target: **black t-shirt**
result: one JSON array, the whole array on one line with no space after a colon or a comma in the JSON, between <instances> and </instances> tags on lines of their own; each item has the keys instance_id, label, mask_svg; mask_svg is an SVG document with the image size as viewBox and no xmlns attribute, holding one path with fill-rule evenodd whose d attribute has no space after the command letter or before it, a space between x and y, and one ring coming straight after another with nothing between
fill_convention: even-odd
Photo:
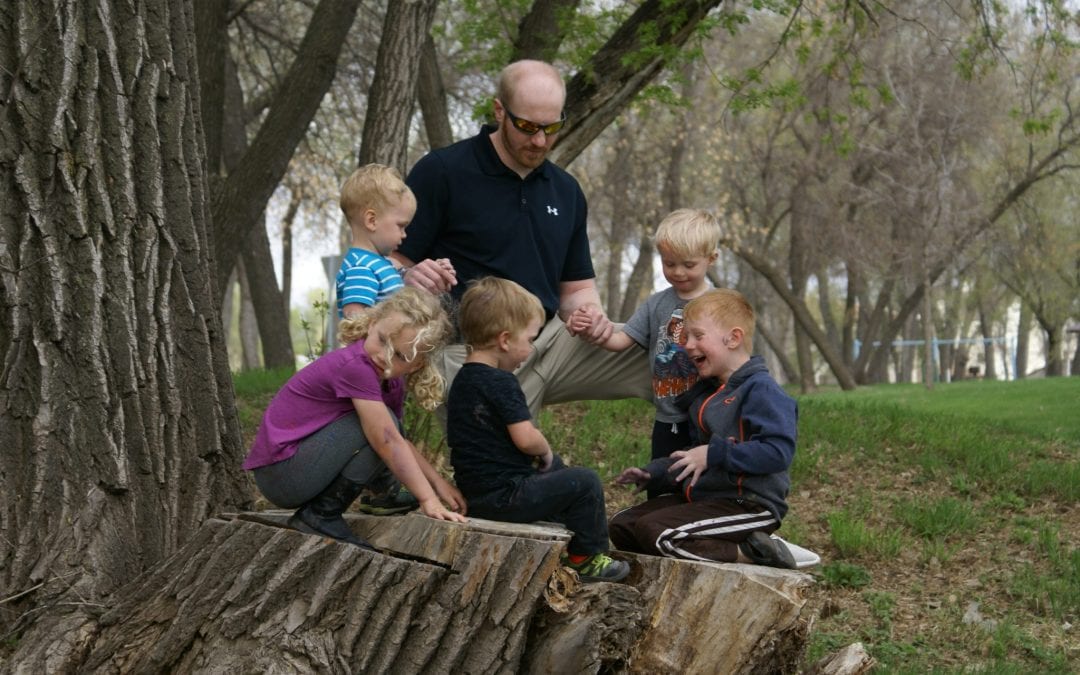
<instances>
[{"instance_id":1,"label":"black t-shirt","mask_svg":"<svg viewBox=\"0 0 1080 675\"><path fill-rule=\"evenodd\" d=\"M453 381L449 392L447 406L447 440L451 450L451 461L455 474L455 483L467 498L507 487L519 478L536 473L533 457L522 452L514 445L508 430L508 425L531 419L525 397L515 376L509 372L478 363L465 363Z\"/></svg>"},{"instance_id":2,"label":"black t-shirt","mask_svg":"<svg viewBox=\"0 0 1080 675\"><path fill-rule=\"evenodd\" d=\"M567 172L547 160L523 179L500 161L489 136L495 127L483 127L479 135L429 153L418 161L405 179L417 198L417 211L398 250L415 263L428 258L449 258L455 267L459 284L452 289L453 297L459 300L469 280L490 275L513 280L539 297L549 319L558 311L560 283L594 278L587 229L587 202L578 182Z\"/></svg>"}]
</instances>

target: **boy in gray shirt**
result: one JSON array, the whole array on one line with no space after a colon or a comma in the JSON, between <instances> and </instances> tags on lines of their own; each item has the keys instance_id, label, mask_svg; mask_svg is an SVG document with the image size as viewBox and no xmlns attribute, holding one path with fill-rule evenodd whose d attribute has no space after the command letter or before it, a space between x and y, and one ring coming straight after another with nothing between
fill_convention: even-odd
<instances>
[{"instance_id":1,"label":"boy in gray shirt","mask_svg":"<svg viewBox=\"0 0 1080 675\"><path fill-rule=\"evenodd\" d=\"M653 459L669 456L673 451L688 448L691 444L687 413L675 405L675 398L689 390L698 379L697 370L684 350L683 323L683 306L712 288L705 274L718 257L717 245L721 234L719 222L711 213L696 209L679 209L666 216L658 227L654 239L661 261L663 274L670 287L651 295L625 324L600 346L611 351L623 351L637 345L648 350L652 363L653 399L656 411L651 447ZM586 330L587 315L575 313L568 322L573 330Z\"/></svg>"}]
</instances>

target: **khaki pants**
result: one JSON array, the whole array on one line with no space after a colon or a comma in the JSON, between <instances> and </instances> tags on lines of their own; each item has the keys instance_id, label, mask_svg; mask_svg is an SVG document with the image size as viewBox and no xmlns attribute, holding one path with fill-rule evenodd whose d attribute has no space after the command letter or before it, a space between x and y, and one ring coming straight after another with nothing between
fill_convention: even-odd
<instances>
[{"instance_id":1,"label":"khaki pants","mask_svg":"<svg viewBox=\"0 0 1080 675\"><path fill-rule=\"evenodd\" d=\"M609 352L570 335L561 319L555 317L545 325L534 344L534 352L515 372L524 392L530 412L535 422L543 405L582 400L600 400L636 398L652 402L652 377L649 358L645 350L634 346L623 352ZM441 370L447 382L447 390L467 356L464 345L449 345L443 352ZM440 420L445 420L445 409L439 412Z\"/></svg>"}]
</instances>

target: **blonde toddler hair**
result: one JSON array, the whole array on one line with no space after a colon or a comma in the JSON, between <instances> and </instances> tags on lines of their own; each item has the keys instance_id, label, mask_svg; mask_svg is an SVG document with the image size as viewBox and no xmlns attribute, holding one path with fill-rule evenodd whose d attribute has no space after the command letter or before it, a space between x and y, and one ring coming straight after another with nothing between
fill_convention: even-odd
<instances>
[{"instance_id":1,"label":"blonde toddler hair","mask_svg":"<svg viewBox=\"0 0 1080 675\"><path fill-rule=\"evenodd\" d=\"M501 332L506 331L515 333L528 327L529 322L537 318L542 324L546 316L541 303L536 296L515 282L497 277L488 276L474 280L462 297L459 311L458 322L463 341L469 349L482 349L492 346Z\"/></svg>"},{"instance_id":2,"label":"blonde toddler hair","mask_svg":"<svg viewBox=\"0 0 1080 675\"><path fill-rule=\"evenodd\" d=\"M733 289L723 288L711 290L692 300L685 307L683 313L684 321L694 321L705 316L727 329L738 327L743 330L743 344L747 353L751 353L756 321L755 312L748 300L739 292Z\"/></svg>"},{"instance_id":3,"label":"blonde toddler hair","mask_svg":"<svg viewBox=\"0 0 1080 675\"><path fill-rule=\"evenodd\" d=\"M442 400L446 382L435 364L436 355L446 344L451 334L452 328L446 313L437 298L426 291L411 287L405 287L354 318L342 320L339 326L339 333L343 346L367 337L370 326L396 312L405 318L398 330L414 327L416 335L412 343L412 353L405 354L407 359L424 358L423 366L406 377L406 389L424 409L433 410ZM394 348L389 343L386 348L386 362L391 363Z\"/></svg>"},{"instance_id":4,"label":"blonde toddler hair","mask_svg":"<svg viewBox=\"0 0 1080 675\"><path fill-rule=\"evenodd\" d=\"M415 197L396 169L382 164L371 163L357 169L347 178L341 188L339 204L343 213L350 224L360 224L364 210L371 209L378 213L398 205L405 200L415 206L416 202Z\"/></svg>"},{"instance_id":5,"label":"blonde toddler hair","mask_svg":"<svg viewBox=\"0 0 1080 675\"><path fill-rule=\"evenodd\" d=\"M670 249L674 254L685 257L710 256L716 251L722 233L718 219L707 210L683 208L673 211L664 218L659 225L654 236L654 241L658 246L662 245Z\"/></svg>"}]
</instances>

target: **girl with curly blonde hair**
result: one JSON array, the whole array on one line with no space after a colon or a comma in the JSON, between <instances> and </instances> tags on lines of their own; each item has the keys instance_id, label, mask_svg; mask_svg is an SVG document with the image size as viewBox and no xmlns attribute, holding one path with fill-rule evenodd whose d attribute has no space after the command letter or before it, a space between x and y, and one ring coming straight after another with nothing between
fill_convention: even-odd
<instances>
[{"instance_id":1,"label":"girl with curly blonde hair","mask_svg":"<svg viewBox=\"0 0 1080 675\"><path fill-rule=\"evenodd\" d=\"M417 498L422 512L428 517L463 522L467 504L459 490L447 482L400 432L406 389L424 408L433 409L441 400L445 382L433 363L436 352L444 346L451 333L450 323L438 300L426 291L406 287L356 318L343 321L339 327L344 346L324 355L294 374L273 399L267 409L243 468L252 471L258 488L276 507L297 509L289 523L298 530L332 537L370 549L370 545L351 531L341 516L366 486L385 484L391 474Z\"/></svg>"}]
</instances>

